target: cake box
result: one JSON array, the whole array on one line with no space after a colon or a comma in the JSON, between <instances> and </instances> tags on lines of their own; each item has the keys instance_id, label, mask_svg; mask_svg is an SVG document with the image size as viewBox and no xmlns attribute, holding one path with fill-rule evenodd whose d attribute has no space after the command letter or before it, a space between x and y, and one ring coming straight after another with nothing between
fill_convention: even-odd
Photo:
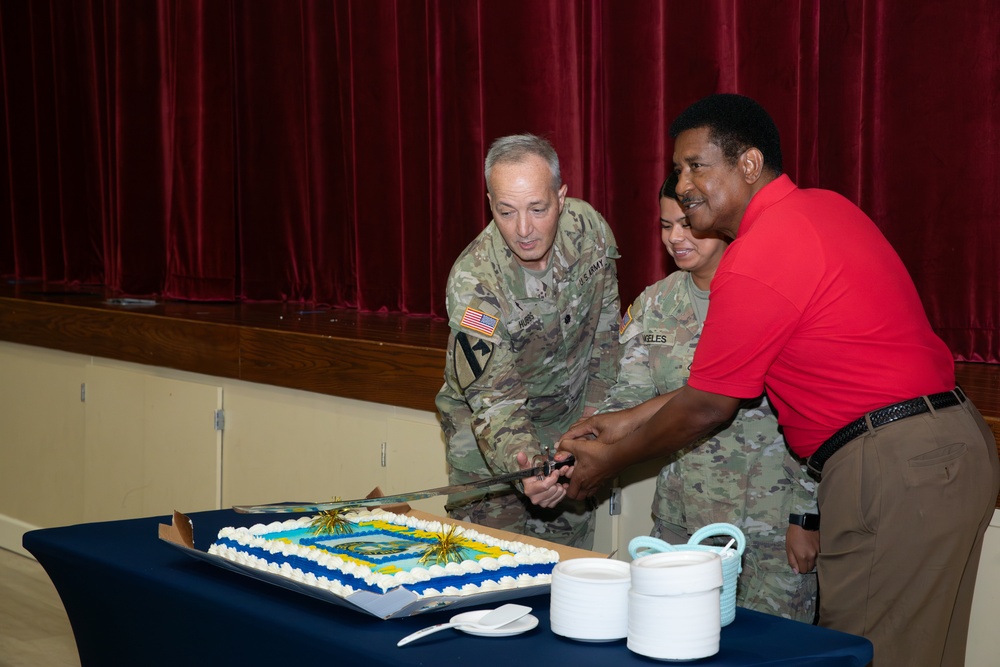
<instances>
[{"instance_id":1,"label":"cake box","mask_svg":"<svg viewBox=\"0 0 1000 667\"><path fill-rule=\"evenodd\" d=\"M193 522L185 515L175 510L171 525L159 524L159 538L195 558L238 573L337 605L355 609L381 619L401 618L429 612L489 604L549 593L550 584L462 595L421 598L412 592L399 587L381 594L359 590L344 598L331 592L263 571L243 566L206 551L209 544L194 546ZM556 544L531 537L438 516L410 508L406 504L381 507L385 511L431 521L440 521L461 526L504 540L515 541L547 548L559 553L560 561L576 558L599 558L607 555ZM250 520L254 523L265 522L264 514Z\"/></svg>"}]
</instances>

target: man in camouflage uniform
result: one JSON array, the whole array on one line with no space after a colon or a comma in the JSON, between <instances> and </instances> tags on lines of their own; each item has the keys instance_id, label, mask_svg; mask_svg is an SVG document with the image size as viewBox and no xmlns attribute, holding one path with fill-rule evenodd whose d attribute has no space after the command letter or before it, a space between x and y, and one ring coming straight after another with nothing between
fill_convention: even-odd
<instances>
[{"instance_id":1,"label":"man in camouflage uniform","mask_svg":"<svg viewBox=\"0 0 1000 667\"><path fill-rule=\"evenodd\" d=\"M675 453L658 477L652 509L655 520L653 535L670 543L683 544L696 530L713 523L730 523L740 528L748 538L737 588L737 602L740 606L812 623L816 612L817 581L815 572L801 574L792 570L786 552L786 530L789 514L816 513L815 485L803 466L788 450L765 396L745 403L729 424L694 445ZM685 384L702 328L701 314L707 309L708 291L699 289L690 270L678 270L648 288L631 305L622 321L620 341L624 348L618 380L600 412L623 410L665 395ZM671 177L661 189L661 213L665 244L674 256L678 247L691 248L706 241L692 241L674 192L676 177ZM720 238L708 241L719 244L717 254L700 266L704 284L713 276L725 244Z\"/></svg>"},{"instance_id":2,"label":"man in camouflage uniform","mask_svg":"<svg viewBox=\"0 0 1000 667\"><path fill-rule=\"evenodd\" d=\"M443 386L436 399L446 440L451 484L460 484L528 467L536 457L549 457L555 450L558 439L579 417L593 413L615 380L618 354L617 325L620 311L616 272L617 244L604 218L585 202L567 197L555 151L547 141L531 134L498 138L487 155L485 174L493 220L458 257L448 279L447 308L451 327ZM528 479L520 489L507 485L450 496L447 507L451 517L588 549L593 543L593 515L586 502L568 500L555 472L546 479Z\"/></svg>"}]
</instances>

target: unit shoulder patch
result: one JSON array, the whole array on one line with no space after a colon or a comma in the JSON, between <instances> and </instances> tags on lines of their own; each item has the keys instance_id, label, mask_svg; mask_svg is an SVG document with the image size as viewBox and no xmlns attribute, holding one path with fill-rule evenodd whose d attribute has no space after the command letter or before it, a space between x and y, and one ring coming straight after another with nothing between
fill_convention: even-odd
<instances>
[{"instance_id":1,"label":"unit shoulder patch","mask_svg":"<svg viewBox=\"0 0 1000 667\"><path fill-rule=\"evenodd\" d=\"M471 337L463 332L458 332L455 336L453 355L456 376L461 390L463 391L484 374L495 348L494 343L475 337Z\"/></svg>"}]
</instances>

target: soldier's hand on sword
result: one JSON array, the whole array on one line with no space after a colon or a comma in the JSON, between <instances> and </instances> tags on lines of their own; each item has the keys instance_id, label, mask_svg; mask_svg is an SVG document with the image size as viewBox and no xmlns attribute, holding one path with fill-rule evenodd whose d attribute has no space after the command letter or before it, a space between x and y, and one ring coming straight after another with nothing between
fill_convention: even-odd
<instances>
[{"instance_id":1,"label":"soldier's hand on sword","mask_svg":"<svg viewBox=\"0 0 1000 667\"><path fill-rule=\"evenodd\" d=\"M529 477L522 481L524 493L532 503L540 507L547 508L554 507L566 497L566 479L560 482L560 478L568 469L553 470L547 477ZM539 462L530 461L525 451L517 454L517 462L522 470L534 467ZM564 455L557 458L561 460L567 457Z\"/></svg>"}]
</instances>

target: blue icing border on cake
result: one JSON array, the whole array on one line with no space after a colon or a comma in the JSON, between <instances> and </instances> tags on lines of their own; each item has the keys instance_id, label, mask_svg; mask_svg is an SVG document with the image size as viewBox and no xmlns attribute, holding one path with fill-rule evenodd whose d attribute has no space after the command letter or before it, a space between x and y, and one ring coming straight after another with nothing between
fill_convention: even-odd
<instances>
[{"instance_id":1,"label":"blue icing border on cake","mask_svg":"<svg viewBox=\"0 0 1000 667\"><path fill-rule=\"evenodd\" d=\"M538 576L544 574L550 574L555 563L521 565L513 567L503 566L496 570L442 576L425 581L399 585L384 589L350 573L325 567L307 558L297 555L281 556L282 561L276 561L274 553L259 547L249 547L229 538L219 538L215 544L225 546L262 559L280 566L286 563L290 566L312 574L318 578L325 577L356 589L381 594L394 588L401 588L416 593L421 593L429 589L441 591L451 585L460 589L469 584L479 585L486 581L498 581L506 576L516 578L522 575Z\"/></svg>"}]
</instances>

